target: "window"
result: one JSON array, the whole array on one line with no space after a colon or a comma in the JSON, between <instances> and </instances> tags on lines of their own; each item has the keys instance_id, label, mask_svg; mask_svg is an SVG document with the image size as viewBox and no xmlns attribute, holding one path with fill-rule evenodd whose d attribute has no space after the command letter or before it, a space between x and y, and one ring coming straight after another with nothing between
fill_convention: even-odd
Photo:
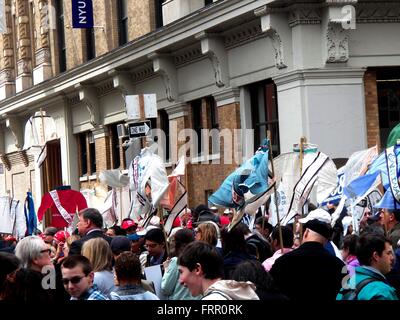
<instances>
[{"instance_id":1,"label":"window","mask_svg":"<svg viewBox=\"0 0 400 320\"><path fill-rule=\"evenodd\" d=\"M201 156L202 150L202 133L201 131L203 127L202 124L202 101L203 100L199 99L191 102L193 131L194 130L196 132L197 136L197 152L198 152L197 156ZM190 156L194 156L196 155L192 155Z\"/></svg>"},{"instance_id":2,"label":"window","mask_svg":"<svg viewBox=\"0 0 400 320\"><path fill-rule=\"evenodd\" d=\"M378 100L379 116L380 138L382 147L385 147L389 135L391 131L400 121L400 68L382 68L377 70L377 82Z\"/></svg>"},{"instance_id":3,"label":"window","mask_svg":"<svg viewBox=\"0 0 400 320\"><path fill-rule=\"evenodd\" d=\"M62 0L59 0L55 1L57 20L57 36L58 44L57 42L58 50L58 55L59 69L60 73L66 71L66 51L65 38L64 19L63 2Z\"/></svg>"},{"instance_id":4,"label":"window","mask_svg":"<svg viewBox=\"0 0 400 320\"><path fill-rule=\"evenodd\" d=\"M208 201L209 197L215 192L212 190L205 190L205 202L203 203L208 203Z\"/></svg>"},{"instance_id":5,"label":"window","mask_svg":"<svg viewBox=\"0 0 400 320\"><path fill-rule=\"evenodd\" d=\"M118 0L118 22L119 40L119 44L120 46L128 42L128 13L127 0Z\"/></svg>"},{"instance_id":6,"label":"window","mask_svg":"<svg viewBox=\"0 0 400 320\"><path fill-rule=\"evenodd\" d=\"M164 0L155 0L155 19L156 29L161 28L163 25L163 18L162 7L162 2L163 4Z\"/></svg>"},{"instance_id":7,"label":"window","mask_svg":"<svg viewBox=\"0 0 400 320\"><path fill-rule=\"evenodd\" d=\"M170 143L169 124L169 118L168 113L164 110L159 110L160 125L160 129L164 132L165 136L165 140L164 145L165 143L164 150L165 158L166 162L169 162L170 156Z\"/></svg>"},{"instance_id":8,"label":"window","mask_svg":"<svg viewBox=\"0 0 400 320\"><path fill-rule=\"evenodd\" d=\"M95 50L95 39L94 28L88 28L85 30L86 40L86 47L87 61L88 61L95 58L96 55Z\"/></svg>"},{"instance_id":9,"label":"window","mask_svg":"<svg viewBox=\"0 0 400 320\"><path fill-rule=\"evenodd\" d=\"M112 169L125 169L126 165L124 155L124 151L122 145L125 141L129 140L129 136L122 137L118 137L118 128L117 130L118 125L125 125L125 123L121 122L122 123L117 123L110 125L111 147L112 165Z\"/></svg>"},{"instance_id":10,"label":"window","mask_svg":"<svg viewBox=\"0 0 400 320\"><path fill-rule=\"evenodd\" d=\"M87 157L88 157L87 149L87 145L86 140L87 133L82 133L78 135L79 154L80 170L80 176L84 176L88 175Z\"/></svg>"},{"instance_id":11,"label":"window","mask_svg":"<svg viewBox=\"0 0 400 320\"><path fill-rule=\"evenodd\" d=\"M213 0L205 0L205 6L209 5L213 3Z\"/></svg>"},{"instance_id":12,"label":"window","mask_svg":"<svg viewBox=\"0 0 400 320\"><path fill-rule=\"evenodd\" d=\"M271 142L273 155L276 156L280 154L279 131L279 126L278 115L276 85L271 81L263 81L265 82L256 83L249 86L250 99L251 103L251 111L252 123L254 131L254 145L256 150L260 146L263 140L267 135L267 130L270 130L271 134Z\"/></svg>"},{"instance_id":13,"label":"window","mask_svg":"<svg viewBox=\"0 0 400 320\"><path fill-rule=\"evenodd\" d=\"M79 157L80 171L80 176L88 176L92 175L96 173L96 168L95 145L95 141L92 132L79 133L78 138Z\"/></svg>"},{"instance_id":14,"label":"window","mask_svg":"<svg viewBox=\"0 0 400 320\"><path fill-rule=\"evenodd\" d=\"M206 104L207 124L207 128L212 131L209 137L209 154L213 154L217 152L220 148L220 142L219 131L215 131L219 129L218 116L218 108L216 103L214 97L207 97L206 99L205 97Z\"/></svg>"},{"instance_id":15,"label":"window","mask_svg":"<svg viewBox=\"0 0 400 320\"><path fill-rule=\"evenodd\" d=\"M92 132L89 132L88 134L89 146L89 159L90 169L90 173L92 176L95 172L96 174L96 159L95 144L95 140Z\"/></svg>"}]
</instances>

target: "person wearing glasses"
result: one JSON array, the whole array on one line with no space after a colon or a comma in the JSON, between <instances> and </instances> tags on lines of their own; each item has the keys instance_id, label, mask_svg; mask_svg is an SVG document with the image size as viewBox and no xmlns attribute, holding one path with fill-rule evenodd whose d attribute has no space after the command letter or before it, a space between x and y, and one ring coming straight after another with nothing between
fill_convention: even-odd
<instances>
[{"instance_id":1,"label":"person wearing glasses","mask_svg":"<svg viewBox=\"0 0 400 320\"><path fill-rule=\"evenodd\" d=\"M57 271L54 267L51 256L51 250L48 244L45 243L43 239L37 236L29 236L20 240L17 245L15 251L15 255L21 262L21 267L27 270L26 273L29 273L29 277L31 280L30 284L24 284L27 286L43 288L51 298L53 301L64 301L69 298L63 289L61 282L61 273L57 273Z\"/></svg>"},{"instance_id":2,"label":"person wearing glasses","mask_svg":"<svg viewBox=\"0 0 400 320\"><path fill-rule=\"evenodd\" d=\"M70 294L72 300L108 300L96 287L93 283L94 277L94 273L91 265L89 259L83 256L79 255L73 255L67 257L62 263L61 267L62 277L62 282L66 291Z\"/></svg>"},{"instance_id":3,"label":"person wearing glasses","mask_svg":"<svg viewBox=\"0 0 400 320\"><path fill-rule=\"evenodd\" d=\"M145 236L145 242L144 246L148 252L142 254L140 259L142 263L145 262L143 267L147 267L162 264L167 258L167 253L166 249L165 236L163 231L159 228L155 228L148 231ZM144 257L146 258L144 261Z\"/></svg>"}]
</instances>

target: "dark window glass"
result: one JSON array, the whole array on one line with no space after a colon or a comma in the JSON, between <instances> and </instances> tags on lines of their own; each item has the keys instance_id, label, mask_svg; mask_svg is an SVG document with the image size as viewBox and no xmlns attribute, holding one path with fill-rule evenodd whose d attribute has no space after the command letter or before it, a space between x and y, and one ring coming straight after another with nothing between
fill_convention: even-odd
<instances>
[{"instance_id":1,"label":"dark window glass","mask_svg":"<svg viewBox=\"0 0 400 320\"><path fill-rule=\"evenodd\" d=\"M160 122L160 129L163 130L163 131L165 135L165 158L167 162L169 161L170 157L170 145L169 125L169 120L168 113L164 110L159 110Z\"/></svg>"},{"instance_id":2,"label":"dark window glass","mask_svg":"<svg viewBox=\"0 0 400 320\"><path fill-rule=\"evenodd\" d=\"M95 141L93 137L93 133L91 132L88 133L89 139L89 151L90 169L90 173L92 176L95 172L96 174L96 158L95 145Z\"/></svg>"},{"instance_id":3,"label":"dark window glass","mask_svg":"<svg viewBox=\"0 0 400 320\"><path fill-rule=\"evenodd\" d=\"M155 13L156 29L161 28L163 25L162 5L162 3L165 1L163 0L155 0Z\"/></svg>"},{"instance_id":4,"label":"dark window glass","mask_svg":"<svg viewBox=\"0 0 400 320\"><path fill-rule=\"evenodd\" d=\"M80 176L83 176L88 174L87 161L87 156L88 156L86 144L86 138L87 134L86 133L82 133L78 135L80 154L81 169Z\"/></svg>"},{"instance_id":5,"label":"dark window glass","mask_svg":"<svg viewBox=\"0 0 400 320\"><path fill-rule=\"evenodd\" d=\"M57 37L58 43L57 43L59 55L58 59L60 72L62 72L66 71L66 55L65 34L63 4L63 0L59 0L55 1L55 7L57 18Z\"/></svg>"},{"instance_id":6,"label":"dark window glass","mask_svg":"<svg viewBox=\"0 0 400 320\"><path fill-rule=\"evenodd\" d=\"M192 100L191 104L193 119L192 117L193 129L197 135L198 146L197 150L198 154L197 156L201 156L202 146L201 147L202 139L201 130L203 129L202 124L202 115L201 117L202 111L202 101L203 100L200 99L193 101Z\"/></svg>"},{"instance_id":7,"label":"dark window glass","mask_svg":"<svg viewBox=\"0 0 400 320\"><path fill-rule=\"evenodd\" d=\"M205 0L205 6L206 6L213 3L213 0Z\"/></svg>"},{"instance_id":8,"label":"dark window glass","mask_svg":"<svg viewBox=\"0 0 400 320\"><path fill-rule=\"evenodd\" d=\"M128 42L128 17L127 4L127 0L118 0L118 20L119 40L119 44L120 46Z\"/></svg>"},{"instance_id":9,"label":"dark window glass","mask_svg":"<svg viewBox=\"0 0 400 320\"><path fill-rule=\"evenodd\" d=\"M86 31L86 39L87 59L88 61L95 58L95 39L94 28L87 28Z\"/></svg>"},{"instance_id":10,"label":"dark window glass","mask_svg":"<svg viewBox=\"0 0 400 320\"><path fill-rule=\"evenodd\" d=\"M255 149L259 147L267 135L267 130L270 130L271 136L272 151L274 156L280 155L279 130L279 126L277 102L277 98L276 87L274 83L270 81L250 85L249 90L250 94L251 108L252 122L254 131Z\"/></svg>"}]
</instances>

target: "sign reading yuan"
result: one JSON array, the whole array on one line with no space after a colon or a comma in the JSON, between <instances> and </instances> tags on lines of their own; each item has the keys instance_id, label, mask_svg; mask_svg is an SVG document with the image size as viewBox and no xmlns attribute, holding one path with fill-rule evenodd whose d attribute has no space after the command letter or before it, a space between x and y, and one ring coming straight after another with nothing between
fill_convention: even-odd
<instances>
[{"instance_id":1,"label":"sign reading yuan","mask_svg":"<svg viewBox=\"0 0 400 320\"><path fill-rule=\"evenodd\" d=\"M73 24L73 28L92 28L93 26L93 7L92 0L72 0L72 10Z\"/></svg>"}]
</instances>

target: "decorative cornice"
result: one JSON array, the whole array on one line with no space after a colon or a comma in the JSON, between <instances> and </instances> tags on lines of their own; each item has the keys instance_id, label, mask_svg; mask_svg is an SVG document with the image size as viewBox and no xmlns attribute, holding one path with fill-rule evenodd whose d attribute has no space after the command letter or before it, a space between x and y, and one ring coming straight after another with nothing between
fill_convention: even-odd
<instances>
[{"instance_id":1,"label":"decorative cornice","mask_svg":"<svg viewBox=\"0 0 400 320\"><path fill-rule=\"evenodd\" d=\"M105 95L113 91L114 89L113 80L111 79L104 82L102 83L96 87L97 95L100 97Z\"/></svg>"},{"instance_id":2,"label":"decorative cornice","mask_svg":"<svg viewBox=\"0 0 400 320\"><path fill-rule=\"evenodd\" d=\"M144 66L140 68L136 69L132 72L132 81L135 82L140 82L150 78L156 76L156 73L154 72L153 65L152 63L149 63Z\"/></svg>"},{"instance_id":3,"label":"decorative cornice","mask_svg":"<svg viewBox=\"0 0 400 320\"><path fill-rule=\"evenodd\" d=\"M230 87L231 88L227 88L224 90L214 93L213 96L215 100L218 107L226 105L240 102L240 89L235 87L234 88Z\"/></svg>"},{"instance_id":4,"label":"decorative cornice","mask_svg":"<svg viewBox=\"0 0 400 320\"><path fill-rule=\"evenodd\" d=\"M382 1L382 2L378 4L370 3L359 3L356 7L356 23L400 23L400 7L399 3L387 2Z\"/></svg>"},{"instance_id":5,"label":"decorative cornice","mask_svg":"<svg viewBox=\"0 0 400 320\"><path fill-rule=\"evenodd\" d=\"M226 34L225 35L225 46L228 50L238 46L242 45L248 42L253 41L256 39L265 37L266 35L262 33L260 21L259 20L243 26L240 26Z\"/></svg>"},{"instance_id":6,"label":"decorative cornice","mask_svg":"<svg viewBox=\"0 0 400 320\"><path fill-rule=\"evenodd\" d=\"M189 63L192 63L199 60L203 59L204 57L199 46L194 48L191 48L188 50L183 51L175 55L174 58L175 65L180 67Z\"/></svg>"},{"instance_id":7,"label":"decorative cornice","mask_svg":"<svg viewBox=\"0 0 400 320\"><path fill-rule=\"evenodd\" d=\"M66 97L67 103L70 106L78 104L80 102L79 93L74 93L76 94Z\"/></svg>"},{"instance_id":8,"label":"decorative cornice","mask_svg":"<svg viewBox=\"0 0 400 320\"><path fill-rule=\"evenodd\" d=\"M101 138L109 136L109 128L107 126L99 125L93 129L91 130L93 134L93 137L95 140Z\"/></svg>"},{"instance_id":9,"label":"decorative cornice","mask_svg":"<svg viewBox=\"0 0 400 320\"><path fill-rule=\"evenodd\" d=\"M290 27L294 27L298 25L308 25L321 24L322 19L321 14L321 12L319 8L304 7L296 7L295 9L289 12L289 16L288 18Z\"/></svg>"},{"instance_id":10,"label":"decorative cornice","mask_svg":"<svg viewBox=\"0 0 400 320\"><path fill-rule=\"evenodd\" d=\"M13 69L4 69L0 71L0 84L9 83L13 83L15 82Z\"/></svg>"},{"instance_id":11,"label":"decorative cornice","mask_svg":"<svg viewBox=\"0 0 400 320\"><path fill-rule=\"evenodd\" d=\"M164 109L167 113L170 121L175 119L187 116L189 113L189 109L190 107L188 103L184 102L180 102L166 107Z\"/></svg>"}]
</instances>

